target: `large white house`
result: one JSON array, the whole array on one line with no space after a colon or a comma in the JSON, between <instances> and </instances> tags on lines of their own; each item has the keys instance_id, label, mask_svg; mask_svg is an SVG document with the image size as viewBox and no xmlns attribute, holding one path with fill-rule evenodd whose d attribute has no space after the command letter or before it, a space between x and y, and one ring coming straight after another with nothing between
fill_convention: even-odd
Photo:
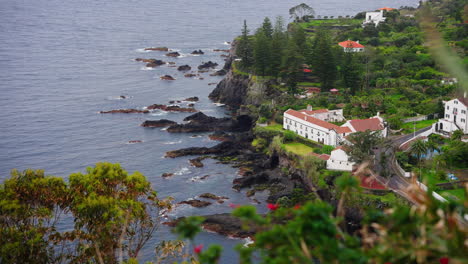
<instances>
[{"instance_id":1,"label":"large white house","mask_svg":"<svg viewBox=\"0 0 468 264\"><path fill-rule=\"evenodd\" d=\"M347 127L341 127L323 120L317 118L307 114L307 112L302 112L290 109L284 113L283 127L284 129L292 131L301 136L326 145L337 146L343 141L345 136L349 135L352 131Z\"/></svg>"},{"instance_id":2,"label":"large white house","mask_svg":"<svg viewBox=\"0 0 468 264\"><path fill-rule=\"evenodd\" d=\"M336 122L344 120L342 109L336 110L329 110L325 109L321 110L302 110L298 111L290 109L284 113L283 128L292 131L301 136L326 145L330 145L336 147L340 145L344 141L346 136L356 132L362 132L367 130L376 131L383 137L387 137L387 128L384 123L382 118L378 116L368 119L361 119L349 120L342 127L328 122Z\"/></svg>"},{"instance_id":3,"label":"large white house","mask_svg":"<svg viewBox=\"0 0 468 264\"><path fill-rule=\"evenodd\" d=\"M366 12L365 22L364 20L363 25L363 26L367 24L373 23L377 27L379 23L384 22L386 18L384 16L383 11L385 10L381 9L380 11L376 12Z\"/></svg>"},{"instance_id":4,"label":"large white house","mask_svg":"<svg viewBox=\"0 0 468 264\"><path fill-rule=\"evenodd\" d=\"M449 134L457 130L463 130L464 134L468 134L468 98L464 97L460 97L447 101L443 101L445 110L444 113L444 118L439 120L433 127L436 133L445 134Z\"/></svg>"}]
</instances>

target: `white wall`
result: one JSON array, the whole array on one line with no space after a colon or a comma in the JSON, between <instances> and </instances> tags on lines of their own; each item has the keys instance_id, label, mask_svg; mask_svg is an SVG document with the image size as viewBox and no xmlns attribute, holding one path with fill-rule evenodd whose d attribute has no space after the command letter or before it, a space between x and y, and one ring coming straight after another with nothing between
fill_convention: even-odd
<instances>
[{"instance_id":1,"label":"white wall","mask_svg":"<svg viewBox=\"0 0 468 264\"><path fill-rule=\"evenodd\" d=\"M346 153L346 152L341 149L336 149L331 152L331 156L330 157L327 161L327 169L332 170L348 171L352 171L354 163L354 162L349 161L349 157Z\"/></svg>"},{"instance_id":2,"label":"white wall","mask_svg":"<svg viewBox=\"0 0 468 264\"><path fill-rule=\"evenodd\" d=\"M337 146L336 139L336 135L335 131L324 128L306 121L307 120L300 119L294 116L284 113L283 126L284 129L292 131L301 136L312 140L318 142L328 145Z\"/></svg>"}]
</instances>

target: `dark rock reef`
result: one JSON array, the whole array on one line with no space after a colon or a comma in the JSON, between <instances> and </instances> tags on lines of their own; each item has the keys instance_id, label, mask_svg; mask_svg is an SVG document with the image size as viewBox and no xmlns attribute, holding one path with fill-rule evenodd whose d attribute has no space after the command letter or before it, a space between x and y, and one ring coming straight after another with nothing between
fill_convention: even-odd
<instances>
[{"instance_id":1,"label":"dark rock reef","mask_svg":"<svg viewBox=\"0 0 468 264\"><path fill-rule=\"evenodd\" d=\"M180 53L176 52L172 52L165 54L165 56L172 57L177 57L181 56Z\"/></svg>"},{"instance_id":2,"label":"dark rock reef","mask_svg":"<svg viewBox=\"0 0 468 264\"><path fill-rule=\"evenodd\" d=\"M145 113L145 114L150 112L149 110L145 110L131 109L119 109L115 110L105 111L100 111L101 114L105 114L124 113L126 114L131 113Z\"/></svg>"},{"instance_id":3,"label":"dark rock reef","mask_svg":"<svg viewBox=\"0 0 468 264\"><path fill-rule=\"evenodd\" d=\"M164 51L166 52L170 50L166 47L149 47L151 48L146 48L143 50L148 51Z\"/></svg>"},{"instance_id":4,"label":"dark rock reef","mask_svg":"<svg viewBox=\"0 0 468 264\"><path fill-rule=\"evenodd\" d=\"M192 206L195 207L199 208L206 207L212 204L211 202L198 200L196 199L192 199L194 200L189 200L180 202L177 204L187 204Z\"/></svg>"},{"instance_id":5,"label":"dark rock reef","mask_svg":"<svg viewBox=\"0 0 468 264\"><path fill-rule=\"evenodd\" d=\"M235 118L220 118L210 117L201 112L192 115L185 118L184 121L188 121L190 123L183 124L179 124L170 126L166 131L174 133L193 132L204 132L225 131L240 132L247 131L251 128L253 123L251 118L246 115L242 115Z\"/></svg>"},{"instance_id":6,"label":"dark rock reef","mask_svg":"<svg viewBox=\"0 0 468 264\"><path fill-rule=\"evenodd\" d=\"M193 108L185 108L175 105L170 105L155 104L148 106L147 109L152 110L157 109L165 111L182 112L196 112L198 111Z\"/></svg>"},{"instance_id":7,"label":"dark rock reef","mask_svg":"<svg viewBox=\"0 0 468 264\"><path fill-rule=\"evenodd\" d=\"M218 64L214 62L210 61L206 62L205 62L198 66L199 71L200 70L214 68L217 66L218 66Z\"/></svg>"},{"instance_id":8,"label":"dark rock reef","mask_svg":"<svg viewBox=\"0 0 468 264\"><path fill-rule=\"evenodd\" d=\"M191 70L191 66L187 65L183 65L179 66L177 70L180 71L187 71Z\"/></svg>"},{"instance_id":9,"label":"dark rock reef","mask_svg":"<svg viewBox=\"0 0 468 264\"><path fill-rule=\"evenodd\" d=\"M203 51L199 49L200 50L195 50L190 54L195 55L202 55L205 53Z\"/></svg>"},{"instance_id":10,"label":"dark rock reef","mask_svg":"<svg viewBox=\"0 0 468 264\"><path fill-rule=\"evenodd\" d=\"M169 75L163 75L165 76L161 76L160 79L163 80L169 80L170 81L175 80L175 78Z\"/></svg>"},{"instance_id":11,"label":"dark rock reef","mask_svg":"<svg viewBox=\"0 0 468 264\"><path fill-rule=\"evenodd\" d=\"M178 124L175 122L170 120L164 119L160 119L162 120L148 120L144 121L141 125L143 127L166 127L171 125Z\"/></svg>"}]
</instances>

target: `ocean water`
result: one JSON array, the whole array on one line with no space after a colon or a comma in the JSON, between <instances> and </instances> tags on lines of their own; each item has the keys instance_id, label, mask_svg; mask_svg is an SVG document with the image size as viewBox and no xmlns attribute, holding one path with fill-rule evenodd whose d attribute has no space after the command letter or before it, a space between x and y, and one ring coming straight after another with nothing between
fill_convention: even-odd
<instances>
[{"instance_id":1,"label":"ocean water","mask_svg":"<svg viewBox=\"0 0 468 264\"><path fill-rule=\"evenodd\" d=\"M214 104L206 97L214 87L207 84L219 82L223 77L211 77L208 72L201 74L204 79L186 78L174 68L167 65L147 70L144 63L133 61L137 57L161 59L174 62L178 65L188 64L194 68L203 62L211 60L218 63L220 69L224 62L220 52L214 52L213 49L229 49L226 43L239 34L244 18L252 30L258 26L265 16L273 17L281 15L287 19L289 8L304 1L270 1L260 0L216 1L212 0L186 1L127 0L99 1L86 0L74 1L44 0L0 0L0 182L8 177L11 169L44 169L47 174L65 177L74 172L82 171L100 161L118 162L130 172L137 170L146 175L161 196L173 196L177 202L194 197L208 191L216 194L229 196L230 200L223 204L214 204L202 209L181 206L176 209L172 216L218 213L231 211L229 204L252 204L243 192L236 192L231 189L232 181L236 176L236 169L206 159L204 168L189 167L188 157L173 159L163 158L165 151L192 146L211 146L218 143L209 140L205 132L194 138L192 134L170 134L160 128L152 129L139 127L144 120L164 118L179 121L190 114L158 112L147 114L99 114L98 111L125 108L141 108L155 103L166 104L170 100L179 100L192 96L201 97L195 108L213 116L225 116L227 110ZM310 3L318 15L353 15L361 11L384 7L417 6L417 0L354 0L318 0ZM212 233L203 233L197 239L197 243L219 243L226 247L221 263L236 263L237 259L230 247L243 241L223 237ZM152 260L154 244L159 240L174 238L169 229L162 227L148 243L141 256L141 260ZM181 58L169 58L159 51L143 52L144 47L166 46L183 54ZM175 76L175 81L163 81L158 78L166 73ZM202 49L206 55L192 56L190 51ZM172 178L162 179L161 174L167 172L177 173ZM259 211L265 211L265 203L258 205ZM141 140L142 143L128 144L129 140ZM202 175L210 175L206 180L198 180ZM119 95L126 95L128 99L119 99ZM72 224L65 220L64 226Z\"/></svg>"}]
</instances>

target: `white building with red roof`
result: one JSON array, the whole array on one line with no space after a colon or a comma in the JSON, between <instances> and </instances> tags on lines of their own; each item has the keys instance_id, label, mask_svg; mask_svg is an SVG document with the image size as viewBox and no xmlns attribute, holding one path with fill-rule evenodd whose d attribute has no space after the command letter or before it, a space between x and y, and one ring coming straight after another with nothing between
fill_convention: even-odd
<instances>
[{"instance_id":1,"label":"white building with red roof","mask_svg":"<svg viewBox=\"0 0 468 264\"><path fill-rule=\"evenodd\" d=\"M314 110L310 109L297 111L292 109L287 110L284 114L283 124L283 128L294 132L298 135L303 137L326 145L330 145L336 147L340 145L344 141L346 136L358 131L364 131L368 130L381 132L381 136L386 136L387 130L382 118L378 116L370 119L358 120L349 120L342 127L328 122L338 122L344 120L342 109L336 110L328 110L326 109Z\"/></svg>"},{"instance_id":2,"label":"white building with red roof","mask_svg":"<svg viewBox=\"0 0 468 264\"><path fill-rule=\"evenodd\" d=\"M360 45L359 40L357 41L345 40L347 41L340 42L337 44L343 48L344 52L363 52L365 47L361 44Z\"/></svg>"},{"instance_id":3,"label":"white building with red roof","mask_svg":"<svg viewBox=\"0 0 468 264\"><path fill-rule=\"evenodd\" d=\"M468 98L464 97L460 97L447 101L443 101L445 110L444 113L444 118L439 120L433 127L436 133L448 135L457 130L463 130L464 134L468 134Z\"/></svg>"},{"instance_id":4,"label":"white building with red roof","mask_svg":"<svg viewBox=\"0 0 468 264\"><path fill-rule=\"evenodd\" d=\"M366 12L365 22L364 20L363 25L364 26L367 24L373 24L377 27L379 23L384 22L386 18L384 16L383 9L379 10L381 11L375 12Z\"/></svg>"},{"instance_id":5,"label":"white building with red roof","mask_svg":"<svg viewBox=\"0 0 468 264\"><path fill-rule=\"evenodd\" d=\"M371 117L373 118L363 119L357 119L349 120L342 126L346 126L351 129L352 133L357 132L364 132L368 130L373 131L380 133L380 136L385 137L388 135L388 129L384 122L383 117L382 119L378 113L377 116Z\"/></svg>"}]
</instances>

